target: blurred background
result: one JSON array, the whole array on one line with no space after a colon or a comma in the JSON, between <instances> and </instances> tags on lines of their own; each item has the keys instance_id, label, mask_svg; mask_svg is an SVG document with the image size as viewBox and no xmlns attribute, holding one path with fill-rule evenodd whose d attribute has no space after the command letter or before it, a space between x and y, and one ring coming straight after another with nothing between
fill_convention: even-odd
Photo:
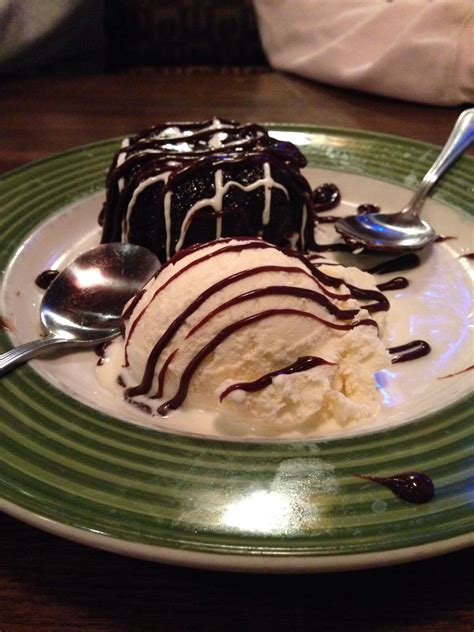
<instances>
[{"instance_id":1,"label":"blurred background","mask_svg":"<svg viewBox=\"0 0 474 632\"><path fill-rule=\"evenodd\" d=\"M23 75L45 73L120 71L133 67L196 66L248 66L256 69L267 64L258 33L256 18L251 0L124 0L0 0L0 72L4 75Z\"/></svg>"}]
</instances>

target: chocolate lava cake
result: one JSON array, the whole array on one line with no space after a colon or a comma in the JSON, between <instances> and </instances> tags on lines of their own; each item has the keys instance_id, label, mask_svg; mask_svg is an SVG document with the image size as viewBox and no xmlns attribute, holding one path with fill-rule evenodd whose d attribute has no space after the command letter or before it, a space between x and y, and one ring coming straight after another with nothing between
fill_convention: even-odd
<instances>
[{"instance_id":1,"label":"chocolate lava cake","mask_svg":"<svg viewBox=\"0 0 474 632\"><path fill-rule=\"evenodd\" d=\"M306 159L295 145L272 138L264 127L256 124L243 124L223 119L215 118L209 121L194 123L168 123L156 126L125 140L115 156L106 180L106 198L99 220L103 227L102 242L125 241L142 245L155 252L162 262L184 247L222 237L241 236L258 236L276 245L306 251L314 247L313 218L310 186L299 170L306 165Z\"/></svg>"}]
</instances>

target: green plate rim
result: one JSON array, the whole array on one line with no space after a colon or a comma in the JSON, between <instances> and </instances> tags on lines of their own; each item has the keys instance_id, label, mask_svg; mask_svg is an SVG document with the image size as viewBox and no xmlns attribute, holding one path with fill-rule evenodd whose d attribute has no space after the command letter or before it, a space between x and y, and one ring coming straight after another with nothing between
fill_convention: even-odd
<instances>
[{"instance_id":1,"label":"green plate rim","mask_svg":"<svg viewBox=\"0 0 474 632\"><path fill-rule=\"evenodd\" d=\"M246 443L195 439L137 427L92 410L56 390L27 366L0 381L0 508L44 529L102 548L141 557L207 567L256 570L254 558L265 559L272 570L357 568L423 557L470 545L473 531L472 493L469 489L472 449L474 397L470 396L406 426L343 439L320 441ZM122 137L83 145L19 167L0 176L0 226L10 226L0 237L0 268L32 230L31 220L36 226L68 202L100 189L99 169L105 170ZM271 484L280 466L289 459L320 468L337 482L337 494L319 491L319 501L324 498L324 524L306 525L290 532L229 527L211 512L194 523L184 520L179 512L202 509L204 500L220 498L236 503L250 493L271 493ZM344 128L268 122L270 130L294 131L344 140L342 147L315 144L302 147L310 166L343 171L405 186L407 174L423 175L437 154L438 147L403 137ZM355 467L361 473L384 474L414 466L431 474L438 490L434 500L426 505L409 505L394 498L386 488L369 485L353 476ZM469 197L458 184L474 187L474 159L464 155L439 186L434 197L459 211L474 216ZM50 197L35 209L29 193L20 189L36 182L39 193L52 184L60 189L65 179L69 193ZM390 152L390 164L374 162L369 153ZM371 507L375 498L386 506L385 512L376 515ZM0 333L0 351L10 347L7 335ZM311 511L311 502L305 500L304 509ZM88 170L88 159L92 159L92 176Z\"/></svg>"}]
</instances>

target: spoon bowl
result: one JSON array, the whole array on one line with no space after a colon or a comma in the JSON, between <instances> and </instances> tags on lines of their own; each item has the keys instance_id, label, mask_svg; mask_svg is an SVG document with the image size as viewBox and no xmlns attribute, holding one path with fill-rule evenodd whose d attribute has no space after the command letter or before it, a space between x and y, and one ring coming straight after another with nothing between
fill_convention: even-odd
<instances>
[{"instance_id":1,"label":"spoon bowl","mask_svg":"<svg viewBox=\"0 0 474 632\"><path fill-rule=\"evenodd\" d=\"M368 249L388 252L411 251L421 249L433 242L436 237L436 232L427 222L420 220L405 224L399 213L391 214L372 213L358 216L351 216L337 222L336 230L357 244Z\"/></svg>"},{"instance_id":2,"label":"spoon bowl","mask_svg":"<svg viewBox=\"0 0 474 632\"><path fill-rule=\"evenodd\" d=\"M74 347L89 347L111 340L120 333L120 318L126 302L135 295L159 268L159 262L156 256L147 249L137 245L120 243L102 244L80 255L57 276L46 291L40 307L40 320L48 335L42 339L24 344L0 355L0 376L20 364L51 348Z\"/></svg>"},{"instance_id":3,"label":"spoon bowl","mask_svg":"<svg viewBox=\"0 0 474 632\"><path fill-rule=\"evenodd\" d=\"M336 230L345 238L358 246L370 250L392 252L418 250L432 243L436 237L436 232L429 224L419 218L423 204L431 189L451 166L474 141L474 107L461 112L445 145L434 163L422 180L419 187L408 204L400 212L389 214L371 213L353 216L338 220L335 224Z\"/></svg>"}]
</instances>

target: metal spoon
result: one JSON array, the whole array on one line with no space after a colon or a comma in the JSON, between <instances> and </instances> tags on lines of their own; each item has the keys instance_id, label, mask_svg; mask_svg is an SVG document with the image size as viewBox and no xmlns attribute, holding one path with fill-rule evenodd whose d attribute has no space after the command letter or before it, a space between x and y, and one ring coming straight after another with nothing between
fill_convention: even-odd
<instances>
[{"instance_id":1,"label":"metal spoon","mask_svg":"<svg viewBox=\"0 0 474 632\"><path fill-rule=\"evenodd\" d=\"M147 249L137 245L118 243L102 244L86 252L78 257L57 276L46 291L40 307L40 318L43 326L49 334L44 338L24 344L0 355L0 376L20 364L52 348L56 349L66 347L89 347L111 340L120 333L120 318L123 308L128 300L137 293L157 270L160 264L156 256Z\"/></svg>"},{"instance_id":2,"label":"metal spoon","mask_svg":"<svg viewBox=\"0 0 474 632\"><path fill-rule=\"evenodd\" d=\"M399 212L391 214L372 213L349 217L338 220L335 224L336 230L345 237L355 241L362 246L370 250L395 251L403 251L420 249L429 244L435 239L436 233L428 223L419 219L419 215L424 202L431 189L448 169L474 141L474 108L464 110L459 117L443 149L434 163L422 180L419 187L408 204Z\"/></svg>"}]
</instances>

